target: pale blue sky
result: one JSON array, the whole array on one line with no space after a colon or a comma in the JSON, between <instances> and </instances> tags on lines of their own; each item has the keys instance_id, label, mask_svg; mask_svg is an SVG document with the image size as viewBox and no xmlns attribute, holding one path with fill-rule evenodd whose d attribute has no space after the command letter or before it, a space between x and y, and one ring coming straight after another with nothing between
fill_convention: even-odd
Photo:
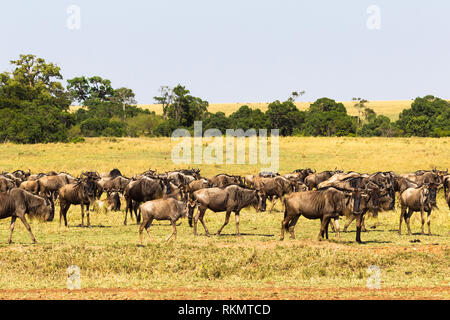
<instances>
[{"instance_id":1,"label":"pale blue sky","mask_svg":"<svg viewBox=\"0 0 450 320\"><path fill-rule=\"evenodd\" d=\"M9 60L16 59L20 53L32 53L60 65L65 79L83 75L98 75L112 80L114 87L126 86L133 89L139 103L152 103L160 85L185 84L192 94L212 102L261 102L287 98L293 90L307 90L302 100L311 101L325 96L339 100L349 100L355 96L373 100L408 99L430 94L450 99L450 1L373 0L313 1L266 0L190 1L175 0L153 1L80 1L74 0L32 1L16 0L0 3L0 28L1 32L0 71L10 70ZM67 7L73 4L81 8L81 29L72 31L66 27ZM369 15L366 8L375 4L381 9L381 30L369 30L366 25Z\"/></svg>"}]
</instances>

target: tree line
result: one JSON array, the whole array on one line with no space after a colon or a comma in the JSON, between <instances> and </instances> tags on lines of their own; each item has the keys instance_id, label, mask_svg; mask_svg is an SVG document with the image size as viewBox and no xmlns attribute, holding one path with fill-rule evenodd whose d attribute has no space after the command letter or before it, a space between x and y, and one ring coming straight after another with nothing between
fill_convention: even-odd
<instances>
[{"instance_id":1,"label":"tree line","mask_svg":"<svg viewBox=\"0 0 450 320\"><path fill-rule=\"evenodd\" d=\"M409 109L402 110L397 121L392 121L386 116L376 114L374 110L366 107L367 100L360 98L354 98L355 106L358 110L358 116L349 115L344 105L329 98L321 98L312 103L307 110L300 111L294 101L305 92L294 92L284 101L275 101L269 104L266 112L244 105L228 116L221 112L212 113L208 111L209 102L192 95L188 89L180 84L172 88L167 86L161 87L154 101L162 105L163 112L161 115L136 107L135 95L131 88L113 88L110 80L97 76L88 77L82 76L67 80L66 88L62 83L61 68L33 55L20 55L19 59L10 61L14 71L0 73L0 141L20 143L75 142L83 141L85 137L107 136L111 137L170 136L175 129L184 128L193 131L194 120L203 120L203 130L215 128L225 133L226 129L279 129L281 136L319 136L406 137L410 136L431 137L450 137L450 102L431 95L416 98ZM83 106L74 112L68 108L75 102Z\"/></svg>"}]
</instances>

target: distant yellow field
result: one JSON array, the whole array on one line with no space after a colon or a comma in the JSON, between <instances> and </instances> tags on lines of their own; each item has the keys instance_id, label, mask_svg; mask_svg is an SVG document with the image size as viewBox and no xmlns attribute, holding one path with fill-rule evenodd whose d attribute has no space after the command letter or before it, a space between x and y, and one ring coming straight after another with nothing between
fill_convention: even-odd
<instances>
[{"instance_id":1,"label":"distant yellow field","mask_svg":"<svg viewBox=\"0 0 450 320\"><path fill-rule=\"evenodd\" d=\"M373 110L378 114L384 115L388 117L393 121L397 120L401 111L410 108L412 100L394 100L390 101L371 101L365 105ZM228 115L238 110L241 106L246 105L253 109L259 109L265 112L269 104L270 103L260 103L251 102L247 103L213 103L208 106L208 111L213 113L221 111ZM158 114L162 114L162 105L156 104L139 104L138 107L154 111ZM343 103L350 115L357 115L357 109L354 107L355 103L354 101L344 101ZM299 110L307 110L312 102L297 102L296 104Z\"/></svg>"},{"instance_id":2,"label":"distant yellow field","mask_svg":"<svg viewBox=\"0 0 450 320\"><path fill-rule=\"evenodd\" d=\"M393 100L391 101L371 101L365 105L373 110L378 114L387 116L393 121L397 120L401 111L410 107L413 100ZM241 106L246 105L254 109L261 109L264 113L267 109L269 103L247 102L240 103L211 103L208 108L208 111L214 113L221 111L228 115L238 110ZM162 104L138 104L137 106L143 109L154 111L158 114L162 114ZM351 115L357 115L357 109L354 107L355 103L354 101L344 101L343 103L347 109L347 112ZM312 102L297 102L296 104L299 110L306 110ZM71 111L75 111L81 106L71 106Z\"/></svg>"}]
</instances>

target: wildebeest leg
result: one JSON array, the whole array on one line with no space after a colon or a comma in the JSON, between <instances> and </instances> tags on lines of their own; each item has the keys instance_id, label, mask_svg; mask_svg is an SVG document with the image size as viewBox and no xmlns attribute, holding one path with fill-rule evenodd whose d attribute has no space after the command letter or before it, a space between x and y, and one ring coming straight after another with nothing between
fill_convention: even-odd
<instances>
[{"instance_id":1,"label":"wildebeest leg","mask_svg":"<svg viewBox=\"0 0 450 320\"><path fill-rule=\"evenodd\" d=\"M124 223L122 224L127 225L127 216L129 210L130 212L130 216L132 216L132 200L130 199L126 199L126 206L124 222Z\"/></svg>"},{"instance_id":2,"label":"wildebeest leg","mask_svg":"<svg viewBox=\"0 0 450 320\"><path fill-rule=\"evenodd\" d=\"M400 216L399 225L398 234L401 235L401 230L403 219L405 220L405 223L407 218L406 215L406 207L402 206L401 208L401 212Z\"/></svg>"},{"instance_id":3,"label":"wildebeest leg","mask_svg":"<svg viewBox=\"0 0 450 320\"><path fill-rule=\"evenodd\" d=\"M70 207L70 204L65 204L65 205L61 203L60 206L60 227L61 225L61 219L63 216L65 225L67 228L67 218L66 216L68 211Z\"/></svg>"},{"instance_id":4,"label":"wildebeest leg","mask_svg":"<svg viewBox=\"0 0 450 320\"><path fill-rule=\"evenodd\" d=\"M347 222L346 222L344 227L343 232L347 232L347 230L349 226L353 221L356 217L355 215L351 215L347 220Z\"/></svg>"},{"instance_id":5,"label":"wildebeest leg","mask_svg":"<svg viewBox=\"0 0 450 320\"><path fill-rule=\"evenodd\" d=\"M203 226L205 231L206 236L210 236L209 232L204 221L204 216L206 212L206 208L205 210L202 210L199 215L199 219Z\"/></svg>"},{"instance_id":6,"label":"wildebeest leg","mask_svg":"<svg viewBox=\"0 0 450 320\"><path fill-rule=\"evenodd\" d=\"M36 243L36 240L31 230L31 228L27 221L26 220L25 216L24 215L19 217L20 218L22 222L25 226L29 233L30 233L31 237L33 243Z\"/></svg>"},{"instance_id":7,"label":"wildebeest leg","mask_svg":"<svg viewBox=\"0 0 450 320\"><path fill-rule=\"evenodd\" d=\"M174 238L174 241L176 241L176 233L177 235L176 226L176 221L171 220L172 229L173 229L172 233L166 238L166 241L169 241L173 235Z\"/></svg>"},{"instance_id":8,"label":"wildebeest leg","mask_svg":"<svg viewBox=\"0 0 450 320\"><path fill-rule=\"evenodd\" d=\"M422 209L421 211L421 234L423 235L425 234L424 230L425 218L425 213Z\"/></svg>"},{"instance_id":9,"label":"wildebeest leg","mask_svg":"<svg viewBox=\"0 0 450 320\"><path fill-rule=\"evenodd\" d=\"M281 232L280 241L284 240L284 233L285 229L288 230L289 223L292 218L291 216L286 216L283 220L281 224Z\"/></svg>"},{"instance_id":10,"label":"wildebeest leg","mask_svg":"<svg viewBox=\"0 0 450 320\"><path fill-rule=\"evenodd\" d=\"M240 236L239 227L239 222L240 218L239 216L239 212L236 212L235 215L236 229L236 233L239 237Z\"/></svg>"},{"instance_id":11,"label":"wildebeest leg","mask_svg":"<svg viewBox=\"0 0 450 320\"><path fill-rule=\"evenodd\" d=\"M361 225L362 232L367 232L367 230L365 226L365 222L366 218L365 216L362 216Z\"/></svg>"},{"instance_id":12,"label":"wildebeest leg","mask_svg":"<svg viewBox=\"0 0 450 320\"><path fill-rule=\"evenodd\" d=\"M361 227L363 215L358 215L356 219L356 228L357 226L356 235L356 242L361 243L362 243L361 238Z\"/></svg>"},{"instance_id":13,"label":"wildebeest leg","mask_svg":"<svg viewBox=\"0 0 450 320\"><path fill-rule=\"evenodd\" d=\"M8 244L11 244L12 242L12 235L14 230L15 222L17 217L16 216L12 216L11 220L10 229L10 235L8 240Z\"/></svg>"},{"instance_id":14,"label":"wildebeest leg","mask_svg":"<svg viewBox=\"0 0 450 320\"><path fill-rule=\"evenodd\" d=\"M412 215L412 211L409 207L408 212L406 218L406 222L408 230L408 235L411 235L410 221Z\"/></svg>"},{"instance_id":15,"label":"wildebeest leg","mask_svg":"<svg viewBox=\"0 0 450 320\"><path fill-rule=\"evenodd\" d=\"M217 235L220 235L221 232L224 227L228 224L231 213L231 211L227 211L226 214L225 221L221 228L217 231Z\"/></svg>"},{"instance_id":16,"label":"wildebeest leg","mask_svg":"<svg viewBox=\"0 0 450 320\"><path fill-rule=\"evenodd\" d=\"M301 215L296 215L298 216L293 217L289 223L288 227L289 229L290 235L290 239L295 239L295 235L294 230L295 230L295 226L300 216Z\"/></svg>"},{"instance_id":17,"label":"wildebeest leg","mask_svg":"<svg viewBox=\"0 0 450 320\"><path fill-rule=\"evenodd\" d=\"M323 217L322 219L321 217L321 224L320 231L318 237L318 241L321 241L323 239L325 231L325 229L330 218L326 217L328 218Z\"/></svg>"},{"instance_id":18,"label":"wildebeest leg","mask_svg":"<svg viewBox=\"0 0 450 320\"><path fill-rule=\"evenodd\" d=\"M90 224L90 214L89 205L90 204L86 205L87 213L87 225L88 227L92 226Z\"/></svg>"},{"instance_id":19,"label":"wildebeest leg","mask_svg":"<svg viewBox=\"0 0 450 320\"><path fill-rule=\"evenodd\" d=\"M427 219L428 231L428 235L431 236L431 234L432 236L430 227L431 221L431 211L428 211L427 214Z\"/></svg>"},{"instance_id":20,"label":"wildebeest leg","mask_svg":"<svg viewBox=\"0 0 450 320\"><path fill-rule=\"evenodd\" d=\"M82 203L81 206L81 216L82 218L81 227L84 227L84 207Z\"/></svg>"},{"instance_id":21,"label":"wildebeest leg","mask_svg":"<svg viewBox=\"0 0 450 320\"><path fill-rule=\"evenodd\" d=\"M271 199L272 204L271 209L270 207L269 213L271 213L278 199L278 197L274 197L276 196L272 197L272 201Z\"/></svg>"},{"instance_id":22,"label":"wildebeest leg","mask_svg":"<svg viewBox=\"0 0 450 320\"><path fill-rule=\"evenodd\" d=\"M333 219L334 224L331 225L334 226L335 226L338 239L339 243L341 240L340 235L340 231L339 218L335 219Z\"/></svg>"},{"instance_id":23,"label":"wildebeest leg","mask_svg":"<svg viewBox=\"0 0 450 320\"><path fill-rule=\"evenodd\" d=\"M150 219L146 221L145 218L142 222L139 228L139 233L140 245L144 244L143 243L142 234L144 228L146 229L149 239L151 239L150 236L149 227L150 227L153 220L153 218L148 218Z\"/></svg>"}]
</instances>

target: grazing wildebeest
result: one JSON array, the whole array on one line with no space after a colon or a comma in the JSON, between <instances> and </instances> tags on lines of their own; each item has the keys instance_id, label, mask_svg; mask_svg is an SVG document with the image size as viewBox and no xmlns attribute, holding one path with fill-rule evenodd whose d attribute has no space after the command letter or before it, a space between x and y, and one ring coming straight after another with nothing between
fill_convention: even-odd
<instances>
[{"instance_id":1,"label":"grazing wildebeest","mask_svg":"<svg viewBox=\"0 0 450 320\"><path fill-rule=\"evenodd\" d=\"M408 234L411 235L410 223L410 219L413 212L421 212L422 234L424 234L424 224L425 222L424 213L427 212L428 235L431 235L430 223L431 221L431 212L435 204L433 204L433 193L436 194L436 187L432 185L425 184L420 187L414 188L409 188L404 191L400 196L401 210L398 233L401 235L401 231L402 221L404 219L407 225L408 230Z\"/></svg>"},{"instance_id":2,"label":"grazing wildebeest","mask_svg":"<svg viewBox=\"0 0 450 320\"><path fill-rule=\"evenodd\" d=\"M170 183L170 181L166 178L156 179L144 177L135 181L131 181L125 188L124 195L126 202L126 209L125 214L124 225L128 224L127 223L127 215L129 210L131 217L133 210L137 220L139 224L141 216L137 213L138 209L140 203L161 198L162 198L166 195L179 196L180 191L177 187Z\"/></svg>"},{"instance_id":3,"label":"grazing wildebeest","mask_svg":"<svg viewBox=\"0 0 450 320\"><path fill-rule=\"evenodd\" d=\"M24 181L20 184L19 188L25 190L34 194L37 194L38 186L37 180L26 180L28 181Z\"/></svg>"},{"instance_id":4,"label":"grazing wildebeest","mask_svg":"<svg viewBox=\"0 0 450 320\"><path fill-rule=\"evenodd\" d=\"M323 172L310 174L305 178L304 182L307 186L309 190L311 190L318 187L319 184L329 179L334 175L338 173L338 171L325 171Z\"/></svg>"},{"instance_id":5,"label":"grazing wildebeest","mask_svg":"<svg viewBox=\"0 0 450 320\"><path fill-rule=\"evenodd\" d=\"M450 175L448 175L443 178L444 194L449 207L450 209Z\"/></svg>"},{"instance_id":6,"label":"grazing wildebeest","mask_svg":"<svg viewBox=\"0 0 450 320\"><path fill-rule=\"evenodd\" d=\"M268 199L273 203L269 211L271 213L278 199L282 202L284 196L294 191L295 186L294 182L290 181L290 180L280 176L272 178L262 178L258 179L255 183L255 188L261 191L265 196Z\"/></svg>"},{"instance_id":7,"label":"grazing wildebeest","mask_svg":"<svg viewBox=\"0 0 450 320\"><path fill-rule=\"evenodd\" d=\"M0 192L6 192L16 187L16 185L14 181L10 179L3 176L0 176Z\"/></svg>"},{"instance_id":8,"label":"grazing wildebeest","mask_svg":"<svg viewBox=\"0 0 450 320\"><path fill-rule=\"evenodd\" d=\"M236 226L236 231L237 235L240 235L239 228L239 215L241 210L249 206L253 206L256 210L263 211L265 210L265 199L263 194L259 191L245 188L235 185L231 185L224 188L217 188L217 187L198 190L192 194L193 200L191 204L193 207L197 206L198 210L194 220L194 235L197 235L197 222L200 220L205 230L206 235L209 236L209 232L203 219L206 210L209 209L214 212L226 212L225 222L216 234L219 235L224 227L228 224L231 212L235 212ZM192 227L193 214L193 210L190 210L188 218L190 227Z\"/></svg>"},{"instance_id":9,"label":"grazing wildebeest","mask_svg":"<svg viewBox=\"0 0 450 320\"><path fill-rule=\"evenodd\" d=\"M100 199L104 191L109 192L113 191L114 190L123 194L126 186L130 183L131 179L122 176L118 176L114 178L102 178L97 182L99 187L98 186L97 198Z\"/></svg>"},{"instance_id":10,"label":"grazing wildebeest","mask_svg":"<svg viewBox=\"0 0 450 320\"><path fill-rule=\"evenodd\" d=\"M31 175L31 171L32 170L28 169L28 172L26 172L22 170L17 170L11 173L15 176L15 177L20 179L21 181L25 181Z\"/></svg>"},{"instance_id":11,"label":"grazing wildebeest","mask_svg":"<svg viewBox=\"0 0 450 320\"><path fill-rule=\"evenodd\" d=\"M120 211L121 205L120 196L118 191L114 190L109 190L111 191L107 192L107 196L106 200L98 200L97 199L96 204L98 204L99 209L103 209L105 211L103 212L114 211Z\"/></svg>"},{"instance_id":12,"label":"grazing wildebeest","mask_svg":"<svg viewBox=\"0 0 450 320\"><path fill-rule=\"evenodd\" d=\"M316 171L309 168L305 168L307 169L298 169L294 171L294 172L290 174L284 175L287 179L289 175L291 175L295 176L297 180L299 180L304 183L306 177L312 174L315 174L316 172Z\"/></svg>"},{"instance_id":13,"label":"grazing wildebeest","mask_svg":"<svg viewBox=\"0 0 450 320\"><path fill-rule=\"evenodd\" d=\"M63 216L65 225L67 228L67 219L66 215L71 205L81 205L81 215L82 219L81 226L84 227L84 207L86 207L87 215L87 226L90 227L90 211L89 207L94 204L96 198L97 188L96 177L89 175L85 178L77 179L75 183L71 184L67 184L60 188L58 192L60 204L60 226L61 224L61 219Z\"/></svg>"},{"instance_id":14,"label":"grazing wildebeest","mask_svg":"<svg viewBox=\"0 0 450 320\"><path fill-rule=\"evenodd\" d=\"M145 228L150 239L149 227L151 226L153 219L160 220L169 220L172 226L173 230L171 234L166 238L166 242L173 236L175 241L177 232L176 229L176 221L180 218L186 217L188 213L189 208L189 204L185 201L180 201L173 198L164 198L160 199L148 201L140 205L139 209L142 215L142 222L139 228L139 233L140 245L142 245L142 233L144 228Z\"/></svg>"},{"instance_id":15,"label":"grazing wildebeest","mask_svg":"<svg viewBox=\"0 0 450 320\"><path fill-rule=\"evenodd\" d=\"M230 175L226 174L219 174L209 179L210 185L213 187L224 188L230 185L235 184L243 184L242 178L239 176Z\"/></svg>"},{"instance_id":16,"label":"grazing wildebeest","mask_svg":"<svg viewBox=\"0 0 450 320\"><path fill-rule=\"evenodd\" d=\"M417 171L416 173L406 174L400 175L405 178L406 178L415 183L419 186L421 186L425 184L433 184L440 185L442 182L442 178L437 172L433 171L426 171L420 170L422 171Z\"/></svg>"},{"instance_id":17,"label":"grazing wildebeest","mask_svg":"<svg viewBox=\"0 0 450 320\"><path fill-rule=\"evenodd\" d=\"M0 193L0 219L11 217L10 234L8 241L8 243L12 243L12 235L14 228L16 219L19 218L25 226L31 236L32 242L36 244L36 240L26 219L24 214L28 214L32 217L39 217L46 221L51 221L54 216L54 207L51 201L32 194L24 190L18 188L14 188L7 193Z\"/></svg>"},{"instance_id":18,"label":"grazing wildebeest","mask_svg":"<svg viewBox=\"0 0 450 320\"><path fill-rule=\"evenodd\" d=\"M37 180L37 190L36 188L37 193L43 196L50 198L55 199L58 191L60 188L67 184L74 183L74 180L70 179L68 175L63 174L61 175L51 175L45 176Z\"/></svg>"},{"instance_id":19,"label":"grazing wildebeest","mask_svg":"<svg viewBox=\"0 0 450 320\"><path fill-rule=\"evenodd\" d=\"M194 176L184 174L178 171L174 171L167 174L167 179L178 187L185 185L187 185L193 181L196 180Z\"/></svg>"},{"instance_id":20,"label":"grazing wildebeest","mask_svg":"<svg viewBox=\"0 0 450 320\"><path fill-rule=\"evenodd\" d=\"M48 174L42 173L38 173L40 174L30 174L32 175L28 176L27 181L35 181L41 178L42 177L46 176Z\"/></svg>"},{"instance_id":21,"label":"grazing wildebeest","mask_svg":"<svg viewBox=\"0 0 450 320\"><path fill-rule=\"evenodd\" d=\"M302 215L308 219L321 219L321 225L318 237L319 241L324 237L326 230L331 219L338 219L340 215L345 215L347 210L351 210L351 212L357 216L357 227L356 242L361 243L360 235L361 229L361 215L364 208L362 199L367 196L361 190L345 191L331 187L325 189L293 193L286 196L284 201L285 205L285 211L284 218L282 222L280 240L284 240L284 230L289 231L292 239L295 239L294 229L298 219ZM340 238L339 228L338 231L338 237Z\"/></svg>"}]
</instances>

